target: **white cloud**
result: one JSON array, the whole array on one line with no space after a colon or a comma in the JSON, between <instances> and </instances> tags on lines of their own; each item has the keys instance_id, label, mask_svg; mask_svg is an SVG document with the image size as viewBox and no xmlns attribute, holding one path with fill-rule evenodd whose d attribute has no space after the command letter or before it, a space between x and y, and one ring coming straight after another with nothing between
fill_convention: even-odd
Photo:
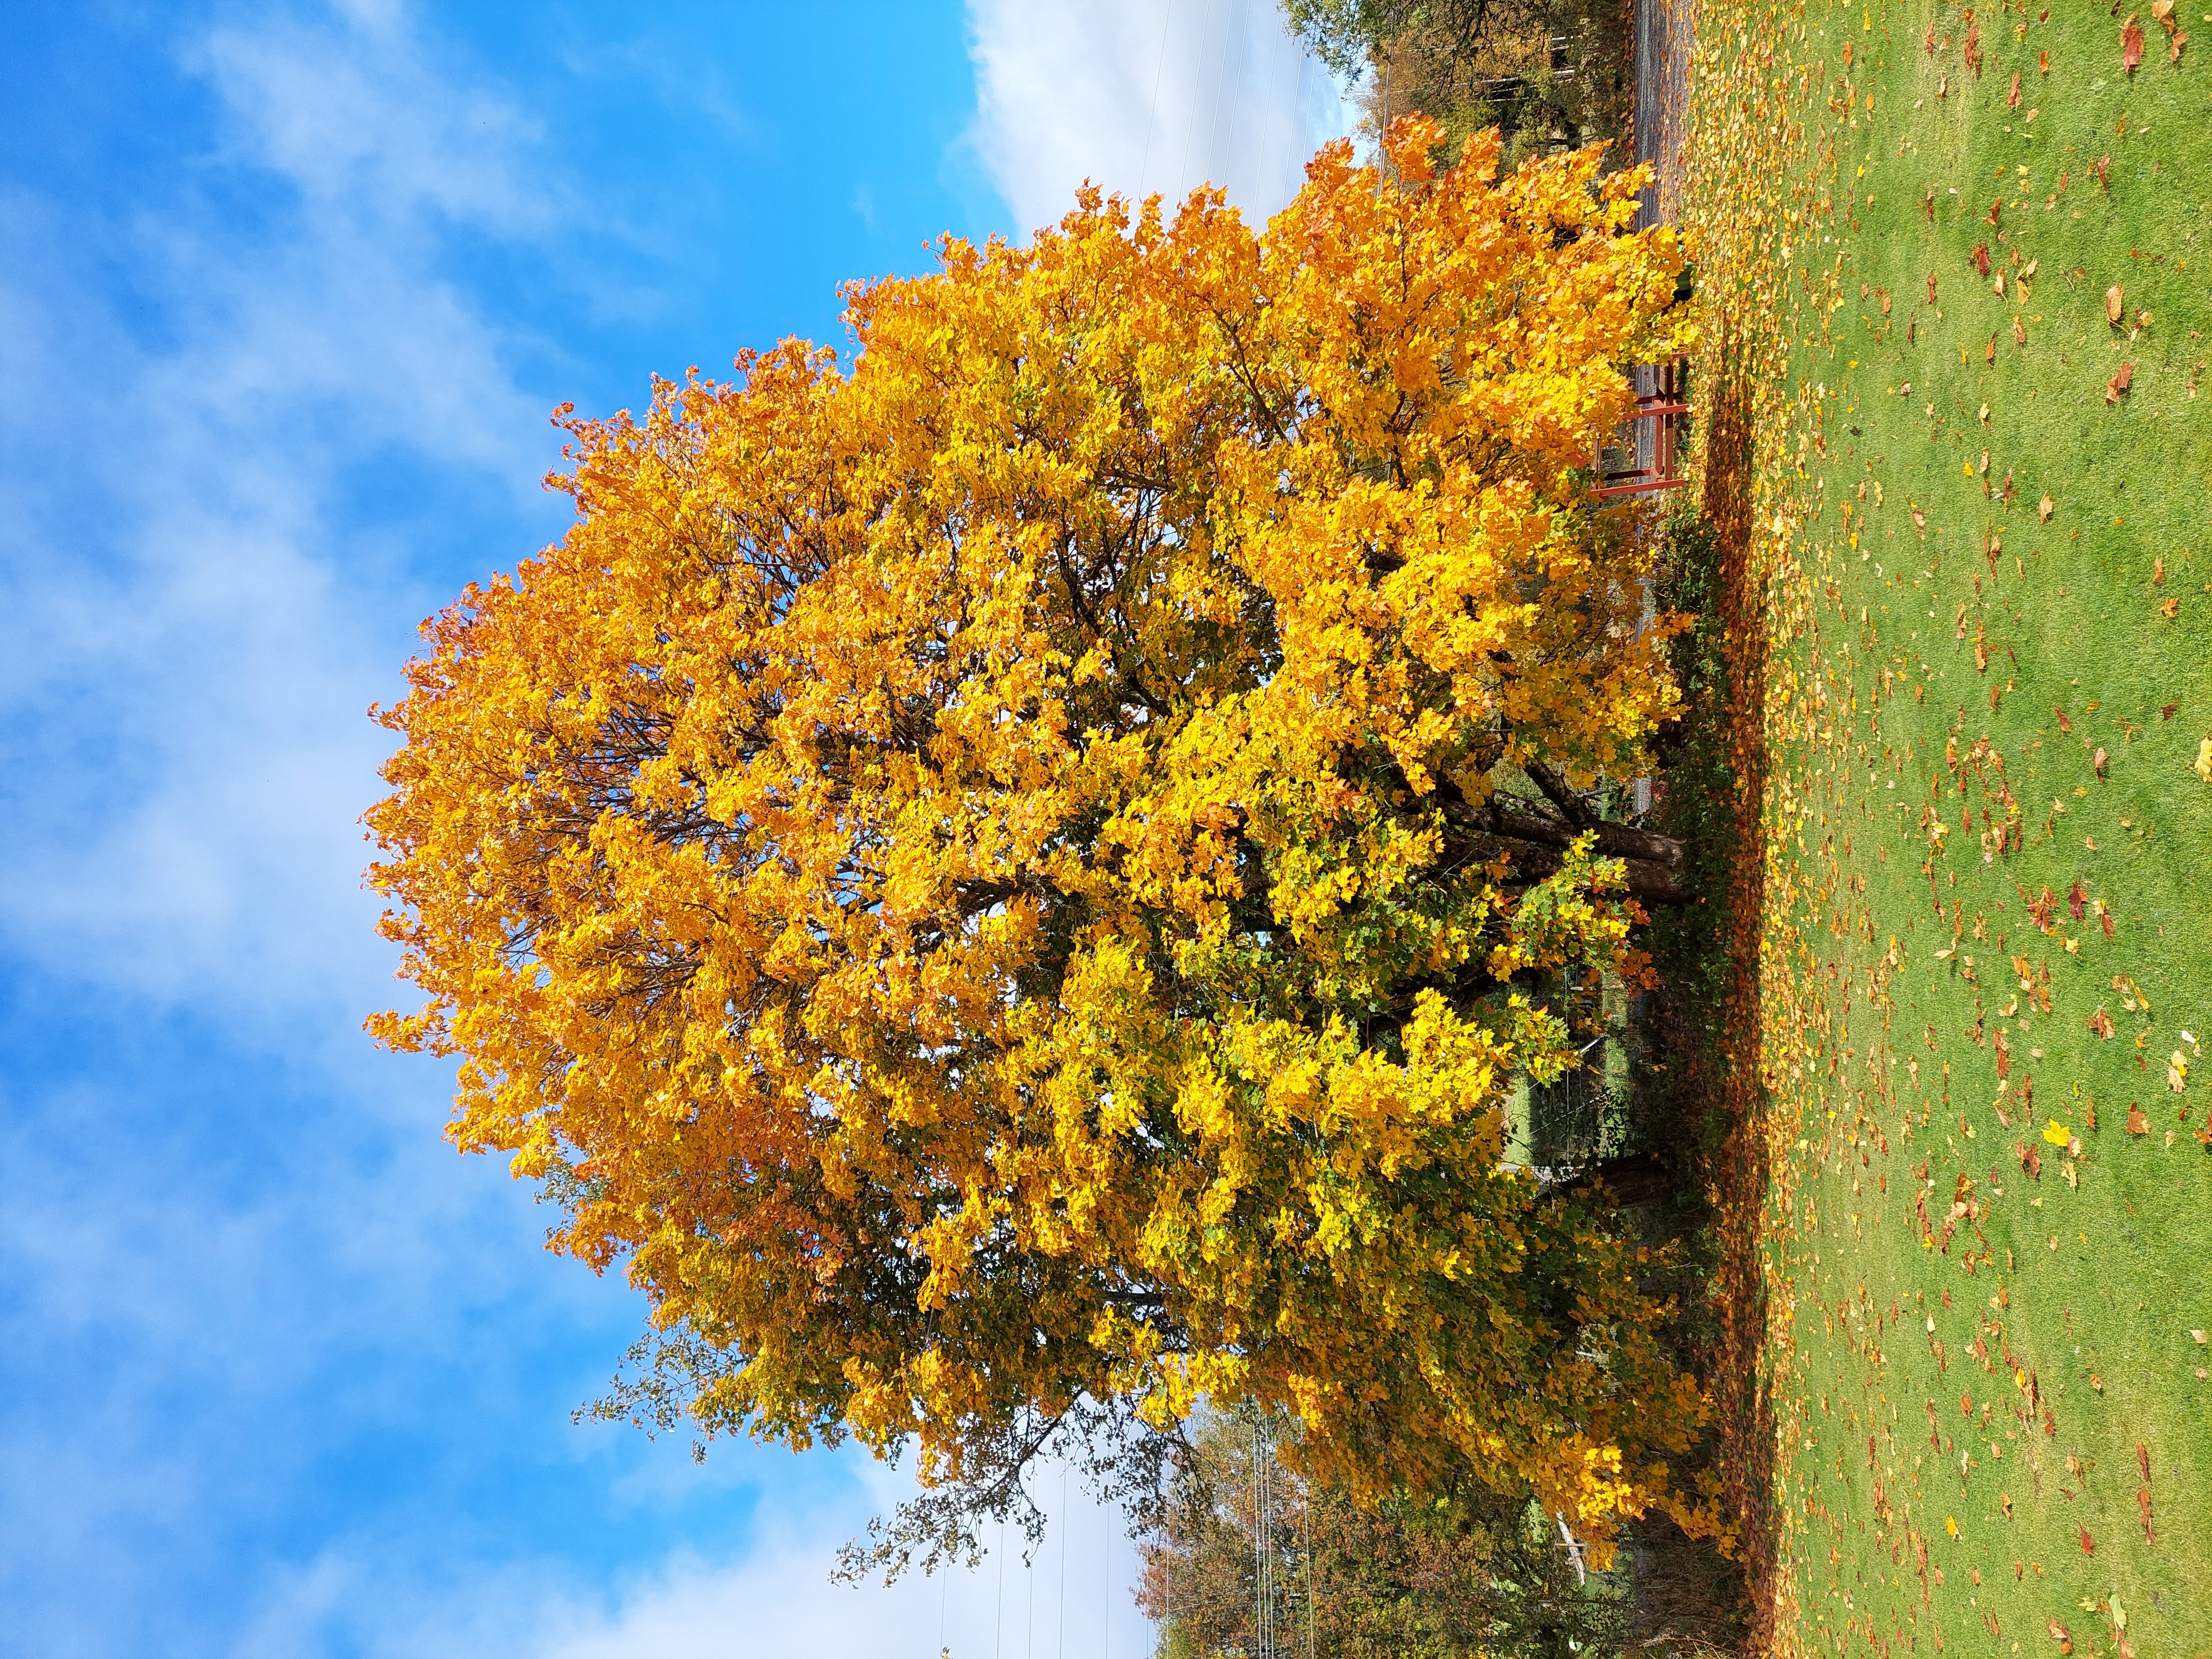
<instances>
[{"instance_id":1,"label":"white cloud","mask_svg":"<svg viewBox=\"0 0 2212 1659\"><path fill-rule=\"evenodd\" d=\"M1336 87L1285 33L1276 0L1129 0L1107 6L1080 0L968 0L971 57L976 69L979 111L968 140L1024 231L1058 220L1084 179L1131 196L1160 191L1173 201L1202 181L1218 182L1248 214L1264 218L1294 194L1312 149L1347 126Z\"/></svg>"},{"instance_id":2,"label":"white cloud","mask_svg":"<svg viewBox=\"0 0 2212 1659\"><path fill-rule=\"evenodd\" d=\"M368 936L356 815L373 796L382 737L362 716L368 702L391 690L397 615L427 608L405 586L409 498L472 490L550 527L534 486L554 452L541 401L520 390L507 364L521 347L440 271L453 234L511 240L544 232L562 204L532 162L532 124L495 94L443 78L389 8L363 4L317 26L283 18L207 35L185 60L218 97L220 146L196 171L210 205L182 196L127 222L35 199L0 202L11 258L0 293L10 347L0 362L0 479L16 507L1 536L0 643L9 856L0 876L0 937L64 979L272 1012L376 998L385 954ZM134 311L103 272L103 259L160 305ZM379 471L395 499L361 501Z\"/></svg>"},{"instance_id":3,"label":"white cloud","mask_svg":"<svg viewBox=\"0 0 2212 1659\"><path fill-rule=\"evenodd\" d=\"M340 1651L388 1659L1138 1659L1152 1651L1152 1633L1130 1598L1136 1557L1117 1516L1101 1510L1072 1484L1063 1510L1057 1471L1042 1470L1035 1486L1055 1516L1034 1559L1024 1564L1015 1542L972 1570L854 1588L830 1579L837 1545L912 1488L902 1478L852 1453L842 1460L857 1479L839 1501L804 1507L785 1501L764 1503L754 1516L750 1548L722 1559L685 1550L606 1588L551 1563L513 1566L453 1583L429 1585L380 1565L368 1540L335 1547L291 1574L264 1605L236 1650L240 1659Z\"/></svg>"}]
</instances>

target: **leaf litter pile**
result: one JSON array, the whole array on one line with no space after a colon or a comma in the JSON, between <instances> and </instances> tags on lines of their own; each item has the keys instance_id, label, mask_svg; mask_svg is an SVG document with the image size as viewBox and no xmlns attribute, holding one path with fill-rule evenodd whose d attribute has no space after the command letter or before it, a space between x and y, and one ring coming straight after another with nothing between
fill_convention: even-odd
<instances>
[{"instance_id":1,"label":"leaf litter pile","mask_svg":"<svg viewBox=\"0 0 2212 1659\"><path fill-rule=\"evenodd\" d=\"M1759 1042L1736 1081L1763 1178L1723 1198L1727 1232L1754 1276L1756 1409L1735 1413L1739 1490L1765 1495L1745 1528L1777 1653L2212 1655L2212 395L2199 398L2212 317L2212 73L2172 0L2141 8L1705 3L1698 8L1683 216L1698 258L1708 338L1692 372L1702 408L1702 484L1750 637L1739 770L1763 848L1736 950Z\"/></svg>"}]
</instances>

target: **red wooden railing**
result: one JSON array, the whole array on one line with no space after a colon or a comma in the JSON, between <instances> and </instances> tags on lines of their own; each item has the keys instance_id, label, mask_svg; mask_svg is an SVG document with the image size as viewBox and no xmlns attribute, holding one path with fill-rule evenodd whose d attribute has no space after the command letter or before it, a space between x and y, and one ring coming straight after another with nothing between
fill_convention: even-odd
<instances>
[{"instance_id":1,"label":"red wooden railing","mask_svg":"<svg viewBox=\"0 0 2212 1659\"><path fill-rule=\"evenodd\" d=\"M1686 482L1677 471L1680 447L1688 414L1686 362L1678 359L1666 364L1638 366L1632 371L1638 392L1635 411L1609 439L1601 434L1594 444L1593 464L1597 486L1591 493L1601 501L1676 488ZM1626 462L1626 465L1608 465L1608 459Z\"/></svg>"}]
</instances>

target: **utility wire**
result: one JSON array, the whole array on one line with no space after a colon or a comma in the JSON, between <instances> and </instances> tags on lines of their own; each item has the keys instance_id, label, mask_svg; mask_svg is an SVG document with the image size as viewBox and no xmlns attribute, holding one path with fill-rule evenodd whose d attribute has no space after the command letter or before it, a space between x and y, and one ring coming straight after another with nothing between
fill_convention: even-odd
<instances>
[{"instance_id":1,"label":"utility wire","mask_svg":"<svg viewBox=\"0 0 2212 1659\"><path fill-rule=\"evenodd\" d=\"M1164 14L1160 47L1156 58L1155 80L1148 116L1146 141L1139 172L1138 198L1141 204L1149 181L1149 159L1157 118L1160 87L1167 43L1174 8L1174 0L1166 0Z\"/></svg>"}]
</instances>

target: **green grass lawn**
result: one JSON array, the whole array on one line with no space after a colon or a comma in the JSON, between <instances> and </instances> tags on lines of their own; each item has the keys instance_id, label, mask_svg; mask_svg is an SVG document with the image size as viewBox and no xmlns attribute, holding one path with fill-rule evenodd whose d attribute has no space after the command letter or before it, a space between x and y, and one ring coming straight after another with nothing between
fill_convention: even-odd
<instances>
[{"instance_id":1,"label":"green grass lawn","mask_svg":"<svg viewBox=\"0 0 2212 1659\"><path fill-rule=\"evenodd\" d=\"M2212 785L2197 769L2212 713L2212 19L2197 0L2179 62L2148 3L2139 69L2124 64L2129 9L2055 0L2047 9L1710 0L1702 9L1684 216L1697 234L1715 343L1698 367L1706 396L1736 374L1747 400L1751 478L1738 515L1770 620L1758 1008L1771 1175L1765 1196L1776 1649L1787 1652L2041 1654L2077 1653L2212 1654Z\"/></svg>"}]
</instances>

